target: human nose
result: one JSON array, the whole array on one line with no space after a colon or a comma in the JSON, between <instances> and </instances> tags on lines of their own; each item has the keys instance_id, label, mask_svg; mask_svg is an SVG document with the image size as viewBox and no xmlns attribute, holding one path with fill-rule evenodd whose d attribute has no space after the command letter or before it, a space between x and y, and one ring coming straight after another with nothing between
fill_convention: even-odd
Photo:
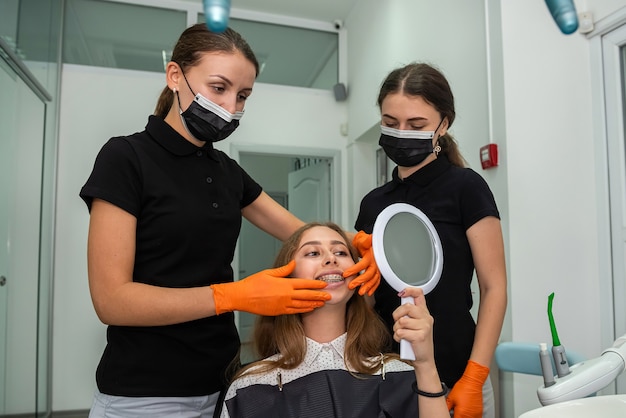
<instances>
[{"instance_id":1,"label":"human nose","mask_svg":"<svg viewBox=\"0 0 626 418\"><path fill-rule=\"evenodd\" d=\"M337 259L334 253L330 252L328 252L324 260L324 265L335 264L337 264Z\"/></svg>"},{"instance_id":2,"label":"human nose","mask_svg":"<svg viewBox=\"0 0 626 418\"><path fill-rule=\"evenodd\" d=\"M224 98L223 102L219 105L230 113L233 114L239 110L237 107L237 99L236 95L232 95L232 96L228 95L230 96Z\"/></svg>"}]
</instances>

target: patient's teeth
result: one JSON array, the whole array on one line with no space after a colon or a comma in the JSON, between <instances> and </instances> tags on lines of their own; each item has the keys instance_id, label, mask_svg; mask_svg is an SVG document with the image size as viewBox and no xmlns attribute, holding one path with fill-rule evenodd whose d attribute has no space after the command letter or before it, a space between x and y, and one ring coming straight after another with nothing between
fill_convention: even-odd
<instances>
[{"instance_id":1,"label":"patient's teeth","mask_svg":"<svg viewBox=\"0 0 626 418\"><path fill-rule=\"evenodd\" d=\"M339 282L343 281L344 279L341 275L337 274L328 274L330 275L325 275L318 278L318 280L320 280L324 281L328 283L332 283Z\"/></svg>"}]
</instances>

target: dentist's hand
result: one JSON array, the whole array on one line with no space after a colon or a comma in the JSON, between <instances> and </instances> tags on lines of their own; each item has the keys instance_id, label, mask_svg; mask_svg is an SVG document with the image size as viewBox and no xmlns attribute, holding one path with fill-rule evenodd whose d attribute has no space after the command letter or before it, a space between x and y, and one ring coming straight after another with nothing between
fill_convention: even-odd
<instances>
[{"instance_id":1,"label":"dentist's hand","mask_svg":"<svg viewBox=\"0 0 626 418\"><path fill-rule=\"evenodd\" d=\"M482 393L483 385L489 374L489 368L471 360L469 360L463 375L456 383L451 390L447 399L447 405L449 410L454 409L454 418L481 418L483 410L483 402Z\"/></svg>"},{"instance_id":2,"label":"dentist's hand","mask_svg":"<svg viewBox=\"0 0 626 418\"><path fill-rule=\"evenodd\" d=\"M348 286L350 289L354 289L360 285L359 294L362 296L367 293L371 297L380 283L381 275L374 258L372 246L372 236L360 230L355 236L353 240L353 244L361 256L361 260L352 267L344 271L343 276L345 278L358 274L360 271L365 270L364 274L361 274L351 281Z\"/></svg>"},{"instance_id":3,"label":"dentist's hand","mask_svg":"<svg viewBox=\"0 0 626 418\"><path fill-rule=\"evenodd\" d=\"M323 289L327 284L322 281L310 279L286 278L295 269L295 259L288 264L278 268L264 270L238 281L211 285L213 292L216 314L237 310L249 312L254 314L270 316L309 312L324 305L325 301L330 300L331 296L326 292L313 289Z\"/></svg>"}]
</instances>

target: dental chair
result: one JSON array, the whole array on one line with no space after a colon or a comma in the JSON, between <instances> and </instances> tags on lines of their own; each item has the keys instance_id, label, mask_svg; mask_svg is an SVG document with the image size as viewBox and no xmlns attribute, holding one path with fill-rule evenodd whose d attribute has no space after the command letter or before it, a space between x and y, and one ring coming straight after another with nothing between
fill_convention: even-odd
<instances>
[{"instance_id":1,"label":"dental chair","mask_svg":"<svg viewBox=\"0 0 626 418\"><path fill-rule=\"evenodd\" d=\"M533 375L542 376L542 372L539 357L539 344L527 342L502 342L496 347L495 354L496 363L499 369L503 371ZM587 359L584 356L574 351L567 349L566 356L570 367ZM551 358L553 371L553 375L557 374L553 359ZM547 347L550 353L551 347Z\"/></svg>"}]
</instances>

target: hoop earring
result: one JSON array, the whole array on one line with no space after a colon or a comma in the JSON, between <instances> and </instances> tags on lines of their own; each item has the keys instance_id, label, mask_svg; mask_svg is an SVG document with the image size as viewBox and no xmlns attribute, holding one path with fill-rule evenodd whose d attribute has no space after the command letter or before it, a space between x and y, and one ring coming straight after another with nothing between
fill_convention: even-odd
<instances>
[{"instance_id":1,"label":"hoop earring","mask_svg":"<svg viewBox=\"0 0 626 418\"><path fill-rule=\"evenodd\" d=\"M439 144L439 140L437 140L436 144L433 150L433 151L437 157L439 157L438 156L442 149L440 145Z\"/></svg>"}]
</instances>

